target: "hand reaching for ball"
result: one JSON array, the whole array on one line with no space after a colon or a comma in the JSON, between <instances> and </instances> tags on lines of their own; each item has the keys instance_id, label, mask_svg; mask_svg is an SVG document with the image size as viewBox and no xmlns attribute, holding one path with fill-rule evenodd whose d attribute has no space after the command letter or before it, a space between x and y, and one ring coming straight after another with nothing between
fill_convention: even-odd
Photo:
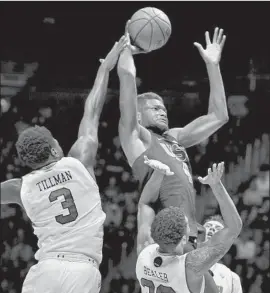
<instances>
[{"instance_id":1,"label":"hand reaching for ball","mask_svg":"<svg viewBox=\"0 0 270 293\"><path fill-rule=\"evenodd\" d=\"M125 35L128 41L128 44L127 45L130 49L133 55L145 53L149 53L151 51L146 51L136 46L131 44L131 41L130 36L128 30L130 22L130 20L128 20L126 24L125 31Z\"/></svg>"},{"instance_id":2,"label":"hand reaching for ball","mask_svg":"<svg viewBox=\"0 0 270 293\"><path fill-rule=\"evenodd\" d=\"M120 54L124 48L128 45L129 41L128 37L125 35L123 35L117 43L116 41L113 47L110 51L105 58L106 59L101 59L99 60L106 69L110 71L114 68L118 60Z\"/></svg>"}]
</instances>

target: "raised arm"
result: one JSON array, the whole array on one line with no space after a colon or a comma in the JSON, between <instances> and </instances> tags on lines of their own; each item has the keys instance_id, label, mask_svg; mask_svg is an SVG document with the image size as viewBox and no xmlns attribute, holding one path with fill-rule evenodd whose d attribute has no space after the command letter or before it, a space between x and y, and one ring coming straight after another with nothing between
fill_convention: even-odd
<instances>
[{"instance_id":1,"label":"raised arm","mask_svg":"<svg viewBox=\"0 0 270 293\"><path fill-rule=\"evenodd\" d=\"M96 78L92 89L86 100L85 104L83 117L79 127L78 138L70 150L69 155L78 159L82 162L93 176L93 168L97 151L98 145L98 127L100 115L106 98L107 87L108 85L109 73L115 66L121 52L127 43L124 35L113 47L106 57L102 62L98 70Z\"/></svg>"},{"instance_id":2,"label":"raised arm","mask_svg":"<svg viewBox=\"0 0 270 293\"><path fill-rule=\"evenodd\" d=\"M199 177L200 182L204 184L209 184L219 204L223 218L226 226L221 230L213 235L205 244L204 246L188 253L186 260L186 267L187 273L193 280L201 278L209 269L225 255L238 236L242 228L242 221L233 202L220 180L224 169L224 164L220 163L216 169L216 164L213 165L213 171L208 168L208 176L201 178Z\"/></svg>"},{"instance_id":3,"label":"raised arm","mask_svg":"<svg viewBox=\"0 0 270 293\"><path fill-rule=\"evenodd\" d=\"M133 57L133 54L137 53L135 47L130 45L130 40L128 32L126 26L126 36L129 40L129 44L122 52L119 59L118 64L118 74L120 82L120 96L119 103L120 111L119 132L119 136L121 144L130 165L131 167L138 156L142 154L146 150L143 143L144 137L146 140L148 136L150 140L150 133L144 128L139 124L137 116L137 98L136 75L136 70Z\"/></svg>"},{"instance_id":4,"label":"raised arm","mask_svg":"<svg viewBox=\"0 0 270 293\"><path fill-rule=\"evenodd\" d=\"M1 183L1 188L0 192L1 196L0 195L1 200L1 204L18 204L21 206L23 206L21 200L20 194L21 186L21 179L15 178L17 179L12 179L2 182Z\"/></svg>"},{"instance_id":5,"label":"raised arm","mask_svg":"<svg viewBox=\"0 0 270 293\"><path fill-rule=\"evenodd\" d=\"M143 190L139 201L138 208L137 224L138 224L137 249L137 255L147 246L152 243L153 243L153 239L151 237L151 226L154 220L155 216L155 212L152 206L158 199L160 187L165 175L168 176L175 174L169 170L171 169L166 165L156 160L149 160L145 155L144 159L144 163L154 169L154 171L151 177L148 181Z\"/></svg>"},{"instance_id":6,"label":"raised arm","mask_svg":"<svg viewBox=\"0 0 270 293\"><path fill-rule=\"evenodd\" d=\"M209 137L227 122L229 118L227 108L225 92L222 78L219 65L222 51L226 38L223 34L223 30L216 28L214 34L212 43L211 43L208 32L205 33L206 43L206 47L205 51L199 43L193 43L198 49L206 64L210 86L210 94L208 111L207 115L201 116L182 128L175 128L170 130L171 135L178 139L179 143L186 147L190 147L199 143Z\"/></svg>"}]
</instances>

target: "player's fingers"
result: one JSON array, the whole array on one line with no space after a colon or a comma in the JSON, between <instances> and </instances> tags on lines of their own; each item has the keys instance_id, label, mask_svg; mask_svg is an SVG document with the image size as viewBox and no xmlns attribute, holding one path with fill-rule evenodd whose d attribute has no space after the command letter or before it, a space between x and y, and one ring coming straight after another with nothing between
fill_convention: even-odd
<instances>
[{"instance_id":1,"label":"player's fingers","mask_svg":"<svg viewBox=\"0 0 270 293\"><path fill-rule=\"evenodd\" d=\"M217 171L217 164L215 162L212 167L213 174L214 173L218 172Z\"/></svg>"},{"instance_id":2,"label":"player's fingers","mask_svg":"<svg viewBox=\"0 0 270 293\"><path fill-rule=\"evenodd\" d=\"M104 62L104 59L99 59L99 62L102 63Z\"/></svg>"},{"instance_id":3,"label":"player's fingers","mask_svg":"<svg viewBox=\"0 0 270 293\"><path fill-rule=\"evenodd\" d=\"M217 42L219 45L222 39L223 29L220 29L218 34L216 42Z\"/></svg>"},{"instance_id":4,"label":"player's fingers","mask_svg":"<svg viewBox=\"0 0 270 293\"><path fill-rule=\"evenodd\" d=\"M212 173L211 168L208 168L208 175L210 175Z\"/></svg>"},{"instance_id":5,"label":"player's fingers","mask_svg":"<svg viewBox=\"0 0 270 293\"><path fill-rule=\"evenodd\" d=\"M226 39L226 35L223 35L222 40L220 44L221 50L223 49Z\"/></svg>"},{"instance_id":6,"label":"player's fingers","mask_svg":"<svg viewBox=\"0 0 270 293\"><path fill-rule=\"evenodd\" d=\"M217 26L214 31L213 39L213 43L216 43L217 41L218 33L219 29Z\"/></svg>"},{"instance_id":7,"label":"player's fingers","mask_svg":"<svg viewBox=\"0 0 270 293\"><path fill-rule=\"evenodd\" d=\"M202 54L204 50L201 44L200 44L196 42L193 43L196 48L197 46L198 51L199 49L200 54Z\"/></svg>"},{"instance_id":8,"label":"player's fingers","mask_svg":"<svg viewBox=\"0 0 270 293\"><path fill-rule=\"evenodd\" d=\"M118 43L118 47L124 46L122 45L126 42L126 38L127 39L125 35L124 35L119 39Z\"/></svg>"},{"instance_id":9,"label":"player's fingers","mask_svg":"<svg viewBox=\"0 0 270 293\"><path fill-rule=\"evenodd\" d=\"M128 29L130 22L130 21L129 19L126 23L125 28L125 34L127 37L128 33Z\"/></svg>"},{"instance_id":10,"label":"player's fingers","mask_svg":"<svg viewBox=\"0 0 270 293\"><path fill-rule=\"evenodd\" d=\"M220 170L222 176L224 172L224 162L222 162L221 165L221 172Z\"/></svg>"},{"instance_id":11,"label":"player's fingers","mask_svg":"<svg viewBox=\"0 0 270 293\"><path fill-rule=\"evenodd\" d=\"M199 182L204 183L204 178L200 177L198 177Z\"/></svg>"},{"instance_id":12,"label":"player's fingers","mask_svg":"<svg viewBox=\"0 0 270 293\"><path fill-rule=\"evenodd\" d=\"M145 154L144 156L144 160L148 162L149 162L149 160L147 156Z\"/></svg>"},{"instance_id":13,"label":"player's fingers","mask_svg":"<svg viewBox=\"0 0 270 293\"><path fill-rule=\"evenodd\" d=\"M221 169L222 163L219 163L217 166L217 174L219 178L220 178L222 174Z\"/></svg>"},{"instance_id":14,"label":"player's fingers","mask_svg":"<svg viewBox=\"0 0 270 293\"><path fill-rule=\"evenodd\" d=\"M174 172L170 171L167 171L166 174L168 176L174 175Z\"/></svg>"},{"instance_id":15,"label":"player's fingers","mask_svg":"<svg viewBox=\"0 0 270 293\"><path fill-rule=\"evenodd\" d=\"M209 35L209 32L207 31L206 30L205 35L206 45L210 45L211 43Z\"/></svg>"}]
</instances>

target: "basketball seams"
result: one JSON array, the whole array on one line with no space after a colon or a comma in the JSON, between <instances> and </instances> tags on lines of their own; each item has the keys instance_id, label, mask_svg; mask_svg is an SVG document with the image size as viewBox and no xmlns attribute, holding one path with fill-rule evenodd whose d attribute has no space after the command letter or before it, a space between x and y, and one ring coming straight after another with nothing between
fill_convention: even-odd
<instances>
[{"instance_id":1,"label":"basketball seams","mask_svg":"<svg viewBox=\"0 0 270 293\"><path fill-rule=\"evenodd\" d=\"M161 21L165 24L170 28L171 28L171 25L169 24L161 18L158 16L154 18L157 19Z\"/></svg>"},{"instance_id":2,"label":"basketball seams","mask_svg":"<svg viewBox=\"0 0 270 293\"><path fill-rule=\"evenodd\" d=\"M150 25L151 24L151 20L148 20L137 33L136 36L135 36L133 41L136 42L136 39L141 32L147 25L150 21Z\"/></svg>"},{"instance_id":3,"label":"basketball seams","mask_svg":"<svg viewBox=\"0 0 270 293\"><path fill-rule=\"evenodd\" d=\"M156 14L155 9L152 7L151 6L152 11L155 16L155 19L157 17L158 18L168 25L169 26L171 26L171 24L162 18L161 19L160 15L162 12L158 14ZM145 10L144 12L146 13ZM149 15L148 12L147 14ZM163 13L164 15L164 12Z\"/></svg>"},{"instance_id":4,"label":"basketball seams","mask_svg":"<svg viewBox=\"0 0 270 293\"><path fill-rule=\"evenodd\" d=\"M129 25L131 25L137 21L142 20L146 20L148 23L149 19L147 18L139 18L137 19L136 19L129 23Z\"/></svg>"},{"instance_id":5,"label":"basketball seams","mask_svg":"<svg viewBox=\"0 0 270 293\"><path fill-rule=\"evenodd\" d=\"M153 19L159 28L162 34L164 39L164 44L166 42L166 38L164 33L161 27L158 22L154 19Z\"/></svg>"},{"instance_id":6,"label":"basketball seams","mask_svg":"<svg viewBox=\"0 0 270 293\"><path fill-rule=\"evenodd\" d=\"M151 30L151 35L149 45L149 50L150 50L152 42L153 34L154 29L153 28L152 22L150 20Z\"/></svg>"}]
</instances>

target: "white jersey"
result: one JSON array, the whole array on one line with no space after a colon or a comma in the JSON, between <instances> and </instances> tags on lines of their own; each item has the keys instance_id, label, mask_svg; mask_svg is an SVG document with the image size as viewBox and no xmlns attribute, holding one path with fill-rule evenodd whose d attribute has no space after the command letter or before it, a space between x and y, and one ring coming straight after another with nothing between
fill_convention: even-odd
<instances>
[{"instance_id":1,"label":"white jersey","mask_svg":"<svg viewBox=\"0 0 270 293\"><path fill-rule=\"evenodd\" d=\"M168 293L190 293L186 280L185 265L186 254L180 256L174 255L170 255L160 254L158 251L158 244L152 244L143 249L139 255L137 260L136 267L136 275L139 282L141 286L142 293L161 293L165 292ZM200 293L204 292L204 288L205 286L203 277L203 281Z\"/></svg>"},{"instance_id":2,"label":"white jersey","mask_svg":"<svg viewBox=\"0 0 270 293\"><path fill-rule=\"evenodd\" d=\"M95 181L84 166L79 160L69 157L64 157L53 165L42 169L33 171L22 178L21 199L27 214L32 222L34 232L38 238L38 245L39 249L34 257L38 260L46 256L46 254L52 252L82 254L95 259L99 265L102 259L103 231L103 225L105 218L105 214L102 209L99 189Z\"/></svg>"},{"instance_id":3,"label":"white jersey","mask_svg":"<svg viewBox=\"0 0 270 293\"><path fill-rule=\"evenodd\" d=\"M241 281L240 280L239 276L224 265L219 263L216 263L211 269L214 275L213 277L216 284L220 293L242 293Z\"/></svg>"}]
</instances>

